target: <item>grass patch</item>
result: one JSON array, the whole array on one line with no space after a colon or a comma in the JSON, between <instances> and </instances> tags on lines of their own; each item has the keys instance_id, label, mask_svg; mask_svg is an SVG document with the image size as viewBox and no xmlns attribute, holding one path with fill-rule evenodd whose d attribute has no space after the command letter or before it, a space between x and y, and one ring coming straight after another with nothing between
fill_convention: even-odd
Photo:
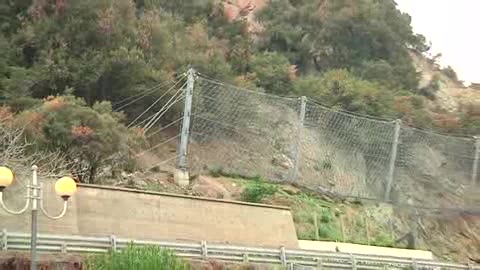
<instances>
[{"instance_id":1,"label":"grass patch","mask_svg":"<svg viewBox=\"0 0 480 270\"><path fill-rule=\"evenodd\" d=\"M375 246L394 247L394 241L391 229L380 222L368 222L369 231L367 232L366 222L369 218L364 210L365 206L360 203L354 202L349 204L327 201L313 193L303 190L293 192L289 192L288 186L283 187L281 184L273 184L264 180L260 176L248 177L233 173L229 173L220 168L210 170L211 177L226 177L234 179L237 184L245 188L241 194L241 200L249 202L258 203L271 200L275 203L290 207L298 238L304 240L343 241L358 244L369 244ZM322 169L328 169L328 163L323 164Z\"/></svg>"},{"instance_id":2,"label":"grass patch","mask_svg":"<svg viewBox=\"0 0 480 270\"><path fill-rule=\"evenodd\" d=\"M395 247L395 240L392 235L391 233L380 231L375 236L372 242L371 241L371 245L377 246L390 247Z\"/></svg>"},{"instance_id":3,"label":"grass patch","mask_svg":"<svg viewBox=\"0 0 480 270\"><path fill-rule=\"evenodd\" d=\"M154 246L139 247L130 244L127 248L119 252L111 252L107 254L98 255L87 258L86 263L86 270L133 270L131 269L140 270L187 270L191 269L189 264L178 258L171 251Z\"/></svg>"},{"instance_id":4,"label":"grass patch","mask_svg":"<svg viewBox=\"0 0 480 270\"><path fill-rule=\"evenodd\" d=\"M242 200L248 202L256 203L260 203L265 198L275 194L279 189L277 185L269 183L259 178L250 182L249 181L241 194Z\"/></svg>"}]
</instances>

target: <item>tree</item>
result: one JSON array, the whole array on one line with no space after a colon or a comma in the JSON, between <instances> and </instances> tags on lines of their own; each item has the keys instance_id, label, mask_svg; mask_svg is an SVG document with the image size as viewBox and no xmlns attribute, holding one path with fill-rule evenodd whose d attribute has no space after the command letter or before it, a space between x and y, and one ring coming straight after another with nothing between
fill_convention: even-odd
<instances>
[{"instance_id":1,"label":"tree","mask_svg":"<svg viewBox=\"0 0 480 270\"><path fill-rule=\"evenodd\" d=\"M353 112L375 116L381 116L385 117L392 116L393 112L391 108L392 102L392 95L385 91L380 84L367 81L358 78L346 70L332 70L319 77L308 76L297 80L294 84L295 93L299 95L303 95L311 97L326 105Z\"/></svg>"},{"instance_id":2,"label":"tree","mask_svg":"<svg viewBox=\"0 0 480 270\"><path fill-rule=\"evenodd\" d=\"M95 103L93 107L88 107L84 100L70 96L59 96L46 99L40 108L25 111L18 116L17 124L31 123L26 131L28 136L44 149L51 150L57 149L67 154L73 163L78 164L83 167L85 174L78 178L81 182L94 183L98 169L103 165L108 164L109 159L120 153L128 157L128 140L130 132L121 122L122 114L112 112L111 105L107 102Z\"/></svg>"},{"instance_id":3,"label":"tree","mask_svg":"<svg viewBox=\"0 0 480 270\"><path fill-rule=\"evenodd\" d=\"M404 88L414 90L418 84L417 75L408 54L407 48L421 48L422 38L413 34L409 16L400 12L393 0L381 1L361 0L357 1L339 0L308 0L297 2L286 0L274 1L258 15L258 19L265 25L264 37L266 49L282 52L289 58L291 62L298 65L301 72L309 73L313 70L325 72L331 69L343 68L348 69L362 66L365 61L376 61L383 60L389 63L395 76L396 82Z\"/></svg>"},{"instance_id":4,"label":"tree","mask_svg":"<svg viewBox=\"0 0 480 270\"><path fill-rule=\"evenodd\" d=\"M21 26L22 20L27 14L28 8L32 5L32 0L16 0L14 1L8 0L0 2L0 31L4 34L9 35L13 33Z\"/></svg>"},{"instance_id":5,"label":"tree","mask_svg":"<svg viewBox=\"0 0 480 270\"><path fill-rule=\"evenodd\" d=\"M470 101L469 103L463 104L462 105L460 118L461 124L463 128L463 133L467 135L472 135L477 136L480 132L480 102Z\"/></svg>"},{"instance_id":6,"label":"tree","mask_svg":"<svg viewBox=\"0 0 480 270\"><path fill-rule=\"evenodd\" d=\"M432 122L433 120L430 114L425 108L425 100L422 96L412 95L414 96L401 95L394 98L393 108L396 112L396 118L401 119L403 123L408 125L426 128L432 128Z\"/></svg>"},{"instance_id":7,"label":"tree","mask_svg":"<svg viewBox=\"0 0 480 270\"><path fill-rule=\"evenodd\" d=\"M291 65L287 58L276 52L265 52L254 56L251 65L251 69L256 75L256 82L257 86L264 88L266 92L281 95L288 95L292 90L292 86L290 76Z\"/></svg>"}]
</instances>

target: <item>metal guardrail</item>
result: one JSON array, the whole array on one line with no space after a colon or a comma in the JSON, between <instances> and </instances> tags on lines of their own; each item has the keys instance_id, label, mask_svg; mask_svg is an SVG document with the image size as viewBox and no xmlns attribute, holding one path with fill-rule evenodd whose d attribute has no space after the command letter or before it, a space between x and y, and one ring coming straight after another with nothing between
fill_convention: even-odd
<instances>
[{"instance_id":1,"label":"metal guardrail","mask_svg":"<svg viewBox=\"0 0 480 270\"><path fill-rule=\"evenodd\" d=\"M262 248L215 244L209 244L205 241L197 242L147 241L119 238L114 236L102 237L94 237L72 236L40 234L38 238L38 251L43 252L84 253L102 253L121 250L131 243L138 245L155 245L172 250L180 257L194 259L209 259L234 262L281 264L288 267L287 269L356 269L360 270L393 269L455 269L480 270L480 265L459 264L429 260L420 260L397 257L339 253L335 252L327 252L280 248ZM30 249L30 234L9 232L4 229L0 235L0 250L6 251L10 250L21 251Z\"/></svg>"}]
</instances>

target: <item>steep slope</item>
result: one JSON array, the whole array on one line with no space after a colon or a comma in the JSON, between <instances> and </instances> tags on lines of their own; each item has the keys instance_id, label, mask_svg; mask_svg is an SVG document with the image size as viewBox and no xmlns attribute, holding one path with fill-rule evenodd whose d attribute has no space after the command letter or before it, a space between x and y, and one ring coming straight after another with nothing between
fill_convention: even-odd
<instances>
[{"instance_id":1,"label":"steep slope","mask_svg":"<svg viewBox=\"0 0 480 270\"><path fill-rule=\"evenodd\" d=\"M473 89L475 88L465 87L462 82L456 80L450 77L443 71L439 65L423 56L415 53L410 53L418 72L421 73L420 82L420 86L423 87L429 84L434 80L438 80L439 84L439 88L436 94L436 99L430 104L432 107L437 106L441 109L451 113L456 113L461 112L462 108L470 104L475 104L480 107L480 91Z\"/></svg>"}]
</instances>

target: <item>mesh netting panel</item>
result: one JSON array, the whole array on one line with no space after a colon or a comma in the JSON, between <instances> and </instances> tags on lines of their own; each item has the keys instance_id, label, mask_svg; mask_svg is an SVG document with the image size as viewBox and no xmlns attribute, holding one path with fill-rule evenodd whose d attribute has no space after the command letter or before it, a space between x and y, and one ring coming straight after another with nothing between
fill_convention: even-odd
<instances>
[{"instance_id":1,"label":"mesh netting panel","mask_svg":"<svg viewBox=\"0 0 480 270\"><path fill-rule=\"evenodd\" d=\"M394 134L394 124L363 118L329 109L313 103L308 102L306 108L305 127L302 134L300 168L300 179L301 183L315 189L319 189L341 195L375 199L382 199L384 195L384 189Z\"/></svg>"},{"instance_id":2,"label":"mesh netting panel","mask_svg":"<svg viewBox=\"0 0 480 270\"><path fill-rule=\"evenodd\" d=\"M298 127L298 113L299 101L295 99L280 98L221 84L207 79L200 78L196 81L192 114L191 139L189 161L190 170L197 173L203 170L220 170L227 174L238 175L249 177L261 176L267 179L279 181L287 180L293 167L293 139Z\"/></svg>"},{"instance_id":3,"label":"mesh netting panel","mask_svg":"<svg viewBox=\"0 0 480 270\"><path fill-rule=\"evenodd\" d=\"M476 186L472 186L472 178L475 153L475 143L473 139L441 135L409 127L402 127L400 134L393 189L393 199L399 203L406 203L428 207L443 207L447 208L458 207L464 208L474 206L478 191Z\"/></svg>"},{"instance_id":4,"label":"mesh netting panel","mask_svg":"<svg viewBox=\"0 0 480 270\"><path fill-rule=\"evenodd\" d=\"M395 137L395 122L369 118L338 111L307 101L303 126L300 120L301 100L294 98L284 98L239 88L200 77L196 80L193 101L189 151L189 170L195 174L213 170L234 176L253 177L257 176L276 181L295 181L299 184L322 193L382 201L386 196ZM475 143L474 139L447 136L408 127L400 126L391 190L389 197L395 204L422 207L471 209L480 206L479 185L472 185L475 156Z\"/></svg>"}]
</instances>

